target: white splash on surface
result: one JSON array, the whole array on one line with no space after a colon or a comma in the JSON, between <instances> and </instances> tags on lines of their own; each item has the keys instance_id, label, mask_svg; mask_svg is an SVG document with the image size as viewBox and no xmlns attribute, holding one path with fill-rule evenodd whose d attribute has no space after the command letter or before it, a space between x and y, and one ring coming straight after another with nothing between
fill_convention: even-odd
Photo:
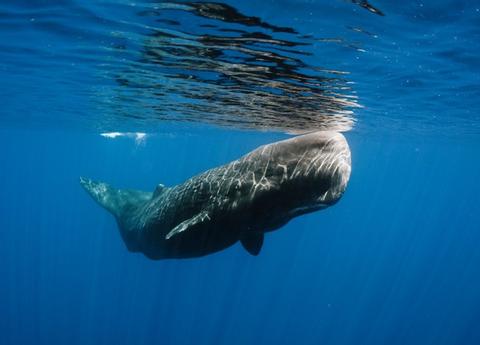
<instances>
[{"instance_id":1,"label":"white splash on surface","mask_svg":"<svg viewBox=\"0 0 480 345\"><path fill-rule=\"evenodd\" d=\"M106 138L113 139L120 137L134 138L136 145L144 144L146 140L147 136L147 134L143 132L103 132L105 133L100 133L101 136Z\"/></svg>"}]
</instances>

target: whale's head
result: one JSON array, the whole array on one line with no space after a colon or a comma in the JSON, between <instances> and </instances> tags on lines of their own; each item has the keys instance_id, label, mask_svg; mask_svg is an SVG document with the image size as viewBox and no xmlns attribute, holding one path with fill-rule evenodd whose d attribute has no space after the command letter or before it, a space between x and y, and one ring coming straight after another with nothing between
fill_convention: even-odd
<instances>
[{"instance_id":1,"label":"whale's head","mask_svg":"<svg viewBox=\"0 0 480 345\"><path fill-rule=\"evenodd\" d=\"M295 166L289 176L291 185L300 196L298 199L304 204L299 206L307 208L326 207L332 205L338 201L345 191L351 174L351 155L348 143L345 138L341 133L333 132L316 132L304 136L298 137L293 139L287 154L288 159L292 159L292 152L294 157L289 166Z\"/></svg>"},{"instance_id":2,"label":"whale's head","mask_svg":"<svg viewBox=\"0 0 480 345\"><path fill-rule=\"evenodd\" d=\"M351 156L349 146L344 136L338 132L320 131L296 137L268 145L258 150L258 155L262 155L268 166L268 180L271 187L264 193L264 197L259 199L255 207L258 212L258 217L265 219L264 226L268 231L275 229L286 223L292 218L299 215L323 209L336 203L341 197L345 191L350 177L351 169Z\"/></svg>"}]
</instances>

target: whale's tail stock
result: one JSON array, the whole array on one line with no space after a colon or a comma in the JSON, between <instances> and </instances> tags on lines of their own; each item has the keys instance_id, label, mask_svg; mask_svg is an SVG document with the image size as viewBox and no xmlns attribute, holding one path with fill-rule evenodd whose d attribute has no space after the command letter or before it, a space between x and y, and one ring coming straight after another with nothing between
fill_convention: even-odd
<instances>
[{"instance_id":1,"label":"whale's tail stock","mask_svg":"<svg viewBox=\"0 0 480 345\"><path fill-rule=\"evenodd\" d=\"M136 239L136 233L132 231L130 221L131 215L151 199L153 193L134 190L117 189L104 182L97 182L87 178L80 177L80 184L97 203L115 216L120 232L125 244L130 251L135 252L139 251Z\"/></svg>"},{"instance_id":2,"label":"whale's tail stock","mask_svg":"<svg viewBox=\"0 0 480 345\"><path fill-rule=\"evenodd\" d=\"M80 184L96 202L111 213L118 219L123 215L125 211L130 210L134 207L138 207L140 203L147 201L151 198L152 194L147 192L132 190L117 189L104 182L97 182L84 177L80 177Z\"/></svg>"}]
</instances>

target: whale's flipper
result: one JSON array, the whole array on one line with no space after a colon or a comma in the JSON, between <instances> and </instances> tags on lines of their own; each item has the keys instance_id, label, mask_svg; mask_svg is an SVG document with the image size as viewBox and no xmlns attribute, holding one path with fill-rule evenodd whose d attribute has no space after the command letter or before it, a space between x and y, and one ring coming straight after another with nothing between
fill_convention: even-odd
<instances>
[{"instance_id":1,"label":"whale's flipper","mask_svg":"<svg viewBox=\"0 0 480 345\"><path fill-rule=\"evenodd\" d=\"M196 215L182 222L173 228L165 237L167 240L176 235L188 229L192 230L195 226L200 224L211 219L207 211L202 211Z\"/></svg>"},{"instance_id":2,"label":"whale's flipper","mask_svg":"<svg viewBox=\"0 0 480 345\"><path fill-rule=\"evenodd\" d=\"M117 189L103 182L96 182L84 177L80 177L80 183L84 188L92 197L95 201L114 215L118 219L123 215L125 211L130 210L138 206L151 199L153 193L134 190L125 190Z\"/></svg>"},{"instance_id":3,"label":"whale's flipper","mask_svg":"<svg viewBox=\"0 0 480 345\"><path fill-rule=\"evenodd\" d=\"M252 255L256 256L260 253L264 240L264 234L262 233L250 233L241 239L241 243L244 248Z\"/></svg>"}]
</instances>

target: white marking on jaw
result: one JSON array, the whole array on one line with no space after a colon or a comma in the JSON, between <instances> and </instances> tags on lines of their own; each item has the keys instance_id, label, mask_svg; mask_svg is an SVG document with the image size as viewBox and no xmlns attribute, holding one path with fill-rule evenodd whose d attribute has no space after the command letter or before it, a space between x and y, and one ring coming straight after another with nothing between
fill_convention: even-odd
<instances>
[{"instance_id":1,"label":"white marking on jaw","mask_svg":"<svg viewBox=\"0 0 480 345\"><path fill-rule=\"evenodd\" d=\"M328 189L325 193L318 198L316 199L318 200L325 201L328 193L329 191Z\"/></svg>"}]
</instances>

